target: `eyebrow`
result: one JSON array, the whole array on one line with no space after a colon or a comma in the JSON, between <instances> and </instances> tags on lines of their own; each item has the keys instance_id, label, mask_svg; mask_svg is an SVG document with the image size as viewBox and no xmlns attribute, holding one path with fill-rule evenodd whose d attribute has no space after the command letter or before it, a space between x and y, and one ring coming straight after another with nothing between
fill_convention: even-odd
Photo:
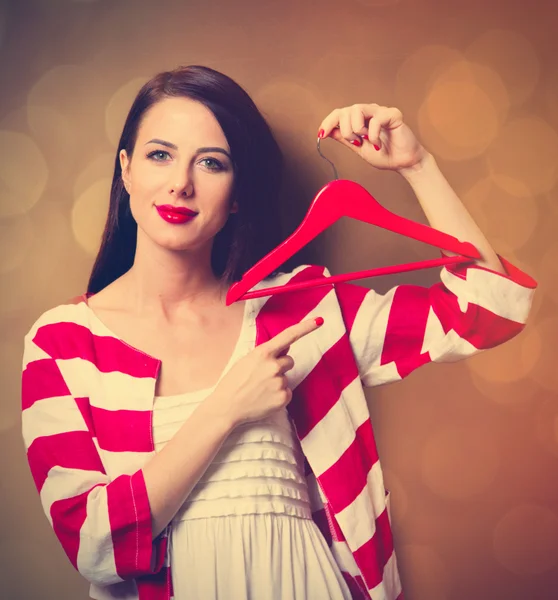
<instances>
[{"instance_id":1,"label":"eyebrow","mask_svg":"<svg viewBox=\"0 0 558 600\"><path fill-rule=\"evenodd\" d=\"M224 149L220 147L202 147L197 149L197 153L210 152L217 152L221 153L225 155L232 161L230 154ZM146 145L150 143L156 143L170 148L176 150L179 148L174 144L170 142L164 140L158 139L152 139L146 143Z\"/></svg>"}]
</instances>

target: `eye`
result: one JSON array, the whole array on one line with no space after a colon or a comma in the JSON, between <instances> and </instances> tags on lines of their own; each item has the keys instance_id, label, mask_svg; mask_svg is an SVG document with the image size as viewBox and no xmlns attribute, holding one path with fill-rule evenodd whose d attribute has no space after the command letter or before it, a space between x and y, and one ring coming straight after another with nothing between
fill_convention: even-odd
<instances>
[{"instance_id":1,"label":"eye","mask_svg":"<svg viewBox=\"0 0 558 600\"><path fill-rule=\"evenodd\" d=\"M159 150L155 150L147 154L147 157L158 162L162 162L166 157L170 157L169 153L167 151Z\"/></svg>"},{"instance_id":2,"label":"eye","mask_svg":"<svg viewBox=\"0 0 558 600\"><path fill-rule=\"evenodd\" d=\"M218 171L224 170L225 168L221 162L216 159L208 157L203 159L199 162L203 163L207 163L205 165L208 169Z\"/></svg>"}]
</instances>

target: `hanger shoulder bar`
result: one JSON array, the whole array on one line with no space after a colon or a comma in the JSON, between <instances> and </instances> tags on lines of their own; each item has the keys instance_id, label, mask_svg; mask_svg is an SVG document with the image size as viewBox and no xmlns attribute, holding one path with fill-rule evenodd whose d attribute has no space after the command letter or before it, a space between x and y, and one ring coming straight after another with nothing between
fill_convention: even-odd
<instances>
[{"instance_id":1,"label":"hanger shoulder bar","mask_svg":"<svg viewBox=\"0 0 558 600\"><path fill-rule=\"evenodd\" d=\"M457 256L455 257L447 257L422 261L400 265L395 265L350 273L315 279L279 286L267 288L245 293L240 299L251 299L291 292L310 288L317 287L377 276L410 271L427 268L432 268L449 264L473 262L469 257Z\"/></svg>"}]
</instances>

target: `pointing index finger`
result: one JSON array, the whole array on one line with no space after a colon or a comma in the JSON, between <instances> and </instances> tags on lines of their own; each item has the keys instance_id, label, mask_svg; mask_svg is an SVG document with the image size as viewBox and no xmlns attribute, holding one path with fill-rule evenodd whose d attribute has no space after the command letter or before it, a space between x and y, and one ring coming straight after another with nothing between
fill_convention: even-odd
<instances>
[{"instance_id":1,"label":"pointing index finger","mask_svg":"<svg viewBox=\"0 0 558 600\"><path fill-rule=\"evenodd\" d=\"M277 356L295 342L305 336L319 328L324 322L323 318L318 317L314 319L308 319L287 328L263 344L261 345L273 355Z\"/></svg>"}]
</instances>

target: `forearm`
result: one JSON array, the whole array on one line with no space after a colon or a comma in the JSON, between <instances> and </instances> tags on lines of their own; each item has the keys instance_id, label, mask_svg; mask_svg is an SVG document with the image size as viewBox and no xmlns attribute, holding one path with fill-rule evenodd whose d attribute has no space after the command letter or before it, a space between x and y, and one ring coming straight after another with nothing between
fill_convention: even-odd
<instances>
[{"instance_id":1,"label":"forearm","mask_svg":"<svg viewBox=\"0 0 558 600\"><path fill-rule=\"evenodd\" d=\"M475 262L480 265L501 273L505 274L505 270L492 247L440 170L433 156L428 153L421 165L414 168L400 170L400 172L413 189L430 225L437 230L450 234L459 240L472 243L479 251L482 258ZM444 251L449 255L456 255L448 251Z\"/></svg>"},{"instance_id":2,"label":"forearm","mask_svg":"<svg viewBox=\"0 0 558 600\"><path fill-rule=\"evenodd\" d=\"M177 512L205 471L234 427L228 420L212 409L210 401L206 400L199 405L169 442L143 468L144 475L152 517L153 539L164 529Z\"/></svg>"}]
</instances>

